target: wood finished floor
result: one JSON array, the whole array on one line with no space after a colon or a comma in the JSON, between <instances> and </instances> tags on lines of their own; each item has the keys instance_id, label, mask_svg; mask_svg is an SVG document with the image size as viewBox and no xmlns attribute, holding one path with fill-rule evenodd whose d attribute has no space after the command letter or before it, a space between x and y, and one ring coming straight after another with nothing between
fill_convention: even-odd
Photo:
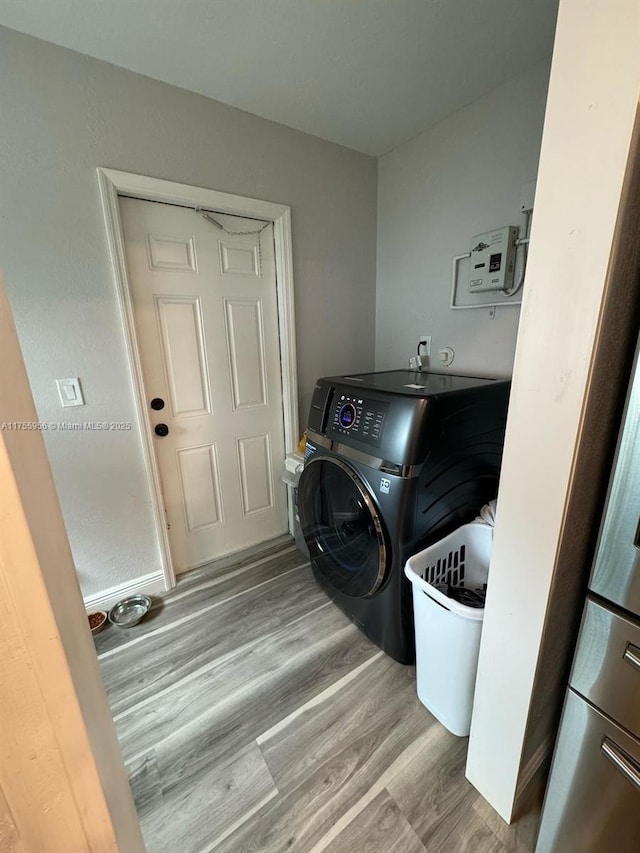
<instances>
[{"instance_id":1,"label":"wood finished floor","mask_svg":"<svg viewBox=\"0 0 640 853\"><path fill-rule=\"evenodd\" d=\"M149 853L240 853L257 851L307 853L523 853L533 850L538 817L535 812L508 828L464 778L467 741L449 734L415 698L415 669L397 664L369 642L317 588L309 567L288 536L184 575L176 588L159 599L145 621L131 630L110 629L95 637L100 663Z\"/></svg>"}]
</instances>

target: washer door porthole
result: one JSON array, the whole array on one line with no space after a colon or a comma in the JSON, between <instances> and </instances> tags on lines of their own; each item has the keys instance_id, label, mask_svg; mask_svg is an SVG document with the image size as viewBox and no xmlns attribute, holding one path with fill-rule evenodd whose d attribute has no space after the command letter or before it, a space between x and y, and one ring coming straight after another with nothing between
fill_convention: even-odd
<instances>
[{"instance_id":1,"label":"washer door porthole","mask_svg":"<svg viewBox=\"0 0 640 853\"><path fill-rule=\"evenodd\" d=\"M301 476L298 489L298 506L303 534L315 567L335 589L349 596L362 597L373 595L384 582L390 554L381 517L369 490L353 468L336 458L322 456L309 459Z\"/></svg>"}]
</instances>

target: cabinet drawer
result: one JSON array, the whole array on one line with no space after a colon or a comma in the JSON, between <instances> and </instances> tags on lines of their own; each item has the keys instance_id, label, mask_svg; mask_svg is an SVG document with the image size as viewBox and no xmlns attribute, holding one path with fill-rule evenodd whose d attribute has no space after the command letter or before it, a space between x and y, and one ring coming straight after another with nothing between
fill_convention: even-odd
<instances>
[{"instance_id":1,"label":"cabinet drawer","mask_svg":"<svg viewBox=\"0 0 640 853\"><path fill-rule=\"evenodd\" d=\"M640 738L640 622L624 617L591 599L587 600L570 681L571 687L636 736Z\"/></svg>"},{"instance_id":2,"label":"cabinet drawer","mask_svg":"<svg viewBox=\"0 0 640 853\"><path fill-rule=\"evenodd\" d=\"M638 853L640 834L640 741L632 737L569 689L567 696L544 805L536 853Z\"/></svg>"}]
</instances>

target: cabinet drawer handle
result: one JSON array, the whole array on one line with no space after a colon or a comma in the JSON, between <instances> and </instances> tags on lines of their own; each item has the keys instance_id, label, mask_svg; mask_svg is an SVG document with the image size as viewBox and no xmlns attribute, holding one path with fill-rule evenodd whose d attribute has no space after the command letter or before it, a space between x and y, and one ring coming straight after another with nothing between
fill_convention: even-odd
<instances>
[{"instance_id":1,"label":"cabinet drawer handle","mask_svg":"<svg viewBox=\"0 0 640 853\"><path fill-rule=\"evenodd\" d=\"M640 649L632 644L628 643L623 656L623 659L628 663L635 668L640 671Z\"/></svg>"},{"instance_id":2,"label":"cabinet drawer handle","mask_svg":"<svg viewBox=\"0 0 640 853\"><path fill-rule=\"evenodd\" d=\"M606 736L600 748L603 753L631 784L632 784L640 791L640 769L635 762L612 741Z\"/></svg>"}]
</instances>

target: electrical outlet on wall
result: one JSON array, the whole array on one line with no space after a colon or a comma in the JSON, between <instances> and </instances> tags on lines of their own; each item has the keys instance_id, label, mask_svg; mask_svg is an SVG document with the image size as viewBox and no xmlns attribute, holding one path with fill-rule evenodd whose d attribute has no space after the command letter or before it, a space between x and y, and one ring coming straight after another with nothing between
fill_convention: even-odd
<instances>
[{"instance_id":1,"label":"electrical outlet on wall","mask_svg":"<svg viewBox=\"0 0 640 853\"><path fill-rule=\"evenodd\" d=\"M445 347L440 350L438 354L439 360L443 366L448 367L453 363L455 356L455 351L450 347Z\"/></svg>"},{"instance_id":2,"label":"electrical outlet on wall","mask_svg":"<svg viewBox=\"0 0 640 853\"><path fill-rule=\"evenodd\" d=\"M420 354L424 356L431 356L431 347L432 335L422 335L420 338Z\"/></svg>"}]
</instances>

